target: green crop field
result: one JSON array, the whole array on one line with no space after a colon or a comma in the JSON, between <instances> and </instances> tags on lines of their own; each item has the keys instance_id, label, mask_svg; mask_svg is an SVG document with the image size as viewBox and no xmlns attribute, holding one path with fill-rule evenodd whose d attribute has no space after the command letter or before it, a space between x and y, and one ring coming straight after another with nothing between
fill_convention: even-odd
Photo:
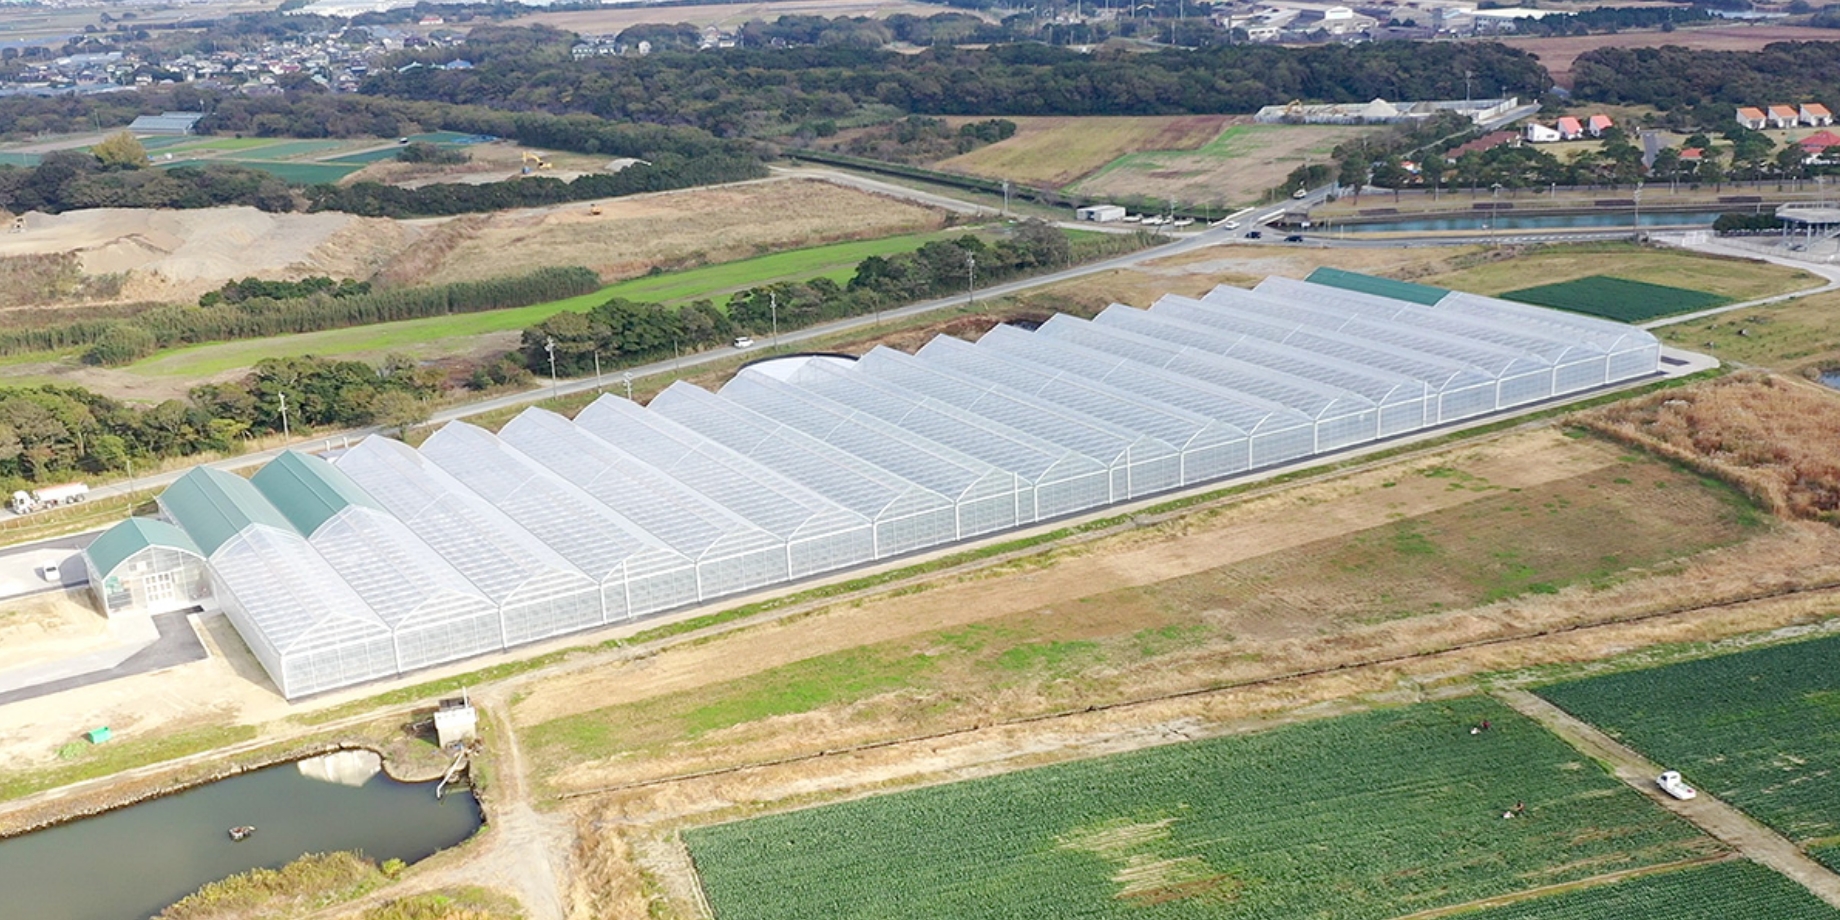
<instances>
[{"instance_id":1,"label":"green crop field","mask_svg":"<svg viewBox=\"0 0 1840 920\"><path fill-rule=\"evenodd\" d=\"M232 159L220 159L216 162L232 162L245 167L269 172L290 183L312 184L333 183L355 171L358 167L328 163L272 162L261 160L236 158Z\"/></svg>"},{"instance_id":2,"label":"green crop field","mask_svg":"<svg viewBox=\"0 0 1840 920\"><path fill-rule=\"evenodd\" d=\"M1521 901L1510 905L1453 915L1461 920L1737 920L1741 918L1776 920L1836 920L1840 912L1786 877L1749 861L1736 860L1676 871L1672 871Z\"/></svg>"},{"instance_id":3,"label":"green crop field","mask_svg":"<svg viewBox=\"0 0 1840 920\"><path fill-rule=\"evenodd\" d=\"M378 149L336 157L325 161L330 163L351 164L359 166L397 157L400 148L393 146L386 148Z\"/></svg>"},{"instance_id":4,"label":"green crop field","mask_svg":"<svg viewBox=\"0 0 1840 920\"><path fill-rule=\"evenodd\" d=\"M1124 917L1351 920L1388 917L1709 853L1719 846L1620 783L1535 724L1487 698L1471 698L1304 723L1256 734L1186 743L691 830L685 837L718 920L1058 918ZM1478 736L1468 729L1486 718L1494 727ZM1521 818L1502 818L1518 802L1527 806Z\"/></svg>"},{"instance_id":5,"label":"green crop field","mask_svg":"<svg viewBox=\"0 0 1840 920\"><path fill-rule=\"evenodd\" d=\"M672 304L708 297L719 299L729 292L779 280L807 280L823 275L844 284L853 274L855 265L868 256L911 251L932 240L956 237L971 230L961 229L826 245L624 281L585 295L524 307L224 343L210 343L162 352L131 365L131 371L152 376L192 376L209 375L252 365L260 358L309 355L332 356L400 350L421 356L440 350L443 341L525 329L559 312L585 312L614 297Z\"/></svg>"},{"instance_id":6,"label":"green crop field","mask_svg":"<svg viewBox=\"0 0 1840 920\"><path fill-rule=\"evenodd\" d=\"M1818 861L1837 872L1840 872L1840 842L1837 843L1811 848L1810 852Z\"/></svg>"},{"instance_id":7,"label":"green crop field","mask_svg":"<svg viewBox=\"0 0 1840 920\"><path fill-rule=\"evenodd\" d=\"M246 151L278 144L279 139L264 137L211 137L177 146L173 149L196 150Z\"/></svg>"},{"instance_id":8,"label":"green crop field","mask_svg":"<svg viewBox=\"0 0 1840 920\"><path fill-rule=\"evenodd\" d=\"M1667 767L1681 771L1690 783L1741 808L1795 841L1840 837L1840 636L1788 644L1671 665L1556 684L1536 692L1572 714L1594 724Z\"/></svg>"},{"instance_id":9,"label":"green crop field","mask_svg":"<svg viewBox=\"0 0 1840 920\"><path fill-rule=\"evenodd\" d=\"M351 142L335 140L305 140L303 141L289 141L262 148L260 152L264 159L281 159L308 154L319 153L350 146Z\"/></svg>"},{"instance_id":10,"label":"green crop field","mask_svg":"<svg viewBox=\"0 0 1840 920\"><path fill-rule=\"evenodd\" d=\"M1574 280L1513 290L1499 295L1507 299L1632 323L1719 306L1729 302L1727 298L1706 292L1599 275L1593 275Z\"/></svg>"}]
</instances>

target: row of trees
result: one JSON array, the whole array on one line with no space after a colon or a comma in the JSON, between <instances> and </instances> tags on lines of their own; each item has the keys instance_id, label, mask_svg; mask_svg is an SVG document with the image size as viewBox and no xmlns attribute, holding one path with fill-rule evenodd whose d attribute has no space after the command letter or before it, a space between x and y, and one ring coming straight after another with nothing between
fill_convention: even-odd
<instances>
[{"instance_id":1,"label":"row of trees","mask_svg":"<svg viewBox=\"0 0 1840 920\"><path fill-rule=\"evenodd\" d=\"M298 281L266 280L251 277L227 282L220 288L202 295L198 302L199 306L208 307L221 303L240 303L247 300L262 298L274 300L298 299L322 294L332 298L355 296L371 293L371 282L352 279L336 280L327 276L311 276Z\"/></svg>"},{"instance_id":2,"label":"row of trees","mask_svg":"<svg viewBox=\"0 0 1840 920\"><path fill-rule=\"evenodd\" d=\"M265 359L243 380L197 387L185 400L173 399L140 409L81 388L54 385L0 389L0 479L14 485L124 470L138 459L144 470L151 459L237 451L248 437L282 430L279 393L286 392L290 424L296 431L310 426L411 425L426 419L428 401L440 394L441 373L397 357L378 365L310 358Z\"/></svg>"},{"instance_id":3,"label":"row of trees","mask_svg":"<svg viewBox=\"0 0 1840 920\"><path fill-rule=\"evenodd\" d=\"M1840 83L1840 44L1828 42L1787 42L1771 44L1755 52L1692 50L1684 47L1636 48L1609 47L1588 51L1573 64L1574 96L1581 100L1622 104L1646 104L1666 109L1700 106L1711 108L1702 124L1713 125L1733 119L1732 107L1833 98Z\"/></svg>"},{"instance_id":4,"label":"row of trees","mask_svg":"<svg viewBox=\"0 0 1840 920\"><path fill-rule=\"evenodd\" d=\"M289 186L273 174L225 163L151 170L125 164L109 165L88 151L68 150L47 153L37 167L0 166L0 208L17 213L33 210L49 213L88 208L200 208L244 204L273 212L291 211L296 204Z\"/></svg>"},{"instance_id":5,"label":"row of trees","mask_svg":"<svg viewBox=\"0 0 1840 920\"><path fill-rule=\"evenodd\" d=\"M991 244L969 233L954 240L929 242L914 252L864 258L846 286L824 277L802 282L784 282L744 290L729 297L725 311L706 299L678 309L616 298L585 313L560 313L523 332L521 347L526 368L548 374L553 355L556 373L575 377L594 371L596 358L614 367L724 343L737 333L764 334L774 328L790 330L967 289L969 285L1065 265L1073 257L1067 235L1049 224L1032 220L1018 224L1008 236Z\"/></svg>"},{"instance_id":6,"label":"row of trees","mask_svg":"<svg viewBox=\"0 0 1840 920\"><path fill-rule=\"evenodd\" d=\"M337 296L336 290L288 300L260 297L208 306L170 305L152 308L124 319L72 323L55 326L0 331L0 355L85 345L91 346L85 360L109 366L131 362L163 348L196 343L255 338L522 306L589 293L601 287L598 275L584 268L543 268L524 275L488 280Z\"/></svg>"},{"instance_id":7,"label":"row of trees","mask_svg":"<svg viewBox=\"0 0 1840 920\"><path fill-rule=\"evenodd\" d=\"M346 186L314 185L304 190L311 211L333 210L377 217L412 218L542 206L758 178L767 174L763 163L755 156L711 156L694 159L660 153L657 160L634 163L617 172L583 174L568 182L546 177L525 177L483 184L437 183L410 188L363 181Z\"/></svg>"},{"instance_id":8,"label":"row of trees","mask_svg":"<svg viewBox=\"0 0 1840 920\"><path fill-rule=\"evenodd\" d=\"M954 129L943 119L927 116L914 115L858 133L840 146L844 153L892 162L925 163L963 153L1012 137L1017 129L1016 123L1007 119L991 119L965 123ZM820 122L812 130L813 136L828 136L836 132L834 122Z\"/></svg>"}]
</instances>

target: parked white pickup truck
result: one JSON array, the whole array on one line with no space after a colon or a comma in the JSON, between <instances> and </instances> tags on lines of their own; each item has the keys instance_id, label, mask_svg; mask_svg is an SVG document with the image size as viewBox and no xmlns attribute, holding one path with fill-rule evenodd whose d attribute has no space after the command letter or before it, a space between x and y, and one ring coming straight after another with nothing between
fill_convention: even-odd
<instances>
[{"instance_id":1,"label":"parked white pickup truck","mask_svg":"<svg viewBox=\"0 0 1840 920\"><path fill-rule=\"evenodd\" d=\"M1657 784L1661 790L1678 800L1690 800L1696 797L1696 790L1684 782L1679 772L1671 770L1660 773L1657 779Z\"/></svg>"}]
</instances>

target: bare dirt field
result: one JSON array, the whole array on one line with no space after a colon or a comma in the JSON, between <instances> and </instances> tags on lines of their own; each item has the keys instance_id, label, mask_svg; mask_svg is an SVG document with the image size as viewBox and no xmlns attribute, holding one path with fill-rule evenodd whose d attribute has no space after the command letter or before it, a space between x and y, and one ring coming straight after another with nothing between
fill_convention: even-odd
<instances>
[{"instance_id":1,"label":"bare dirt field","mask_svg":"<svg viewBox=\"0 0 1840 920\"><path fill-rule=\"evenodd\" d=\"M1125 155L1145 151L1197 150L1215 139L1226 126L1245 119L1226 116L1123 116L1119 117L1016 117L1008 119L1018 124L1018 132L1008 139L933 164L936 168L1050 187L1061 187L1102 168Z\"/></svg>"},{"instance_id":2,"label":"bare dirt field","mask_svg":"<svg viewBox=\"0 0 1840 920\"><path fill-rule=\"evenodd\" d=\"M1583 53L1605 47L1633 48L1679 46L1702 50L1753 51L1773 42L1800 41L1834 41L1840 39L1832 30L1793 26L1767 25L1734 25L1699 28L1686 28L1671 32L1627 32L1581 36L1517 38L1509 37L1500 39L1503 43L1533 53L1561 87L1572 87L1572 63Z\"/></svg>"},{"instance_id":3,"label":"bare dirt field","mask_svg":"<svg viewBox=\"0 0 1840 920\"><path fill-rule=\"evenodd\" d=\"M638 196L465 218L430 236L384 272L391 280L473 280L518 273L542 266L586 266L610 281L641 275L655 267L666 269L686 268L826 243L937 229L946 223L941 211L817 180L767 180L728 186Z\"/></svg>"},{"instance_id":4,"label":"bare dirt field","mask_svg":"<svg viewBox=\"0 0 1840 920\"><path fill-rule=\"evenodd\" d=\"M1379 129L1355 126L1239 124L1231 126L1197 150L1173 150L1149 148L1122 156L1070 187L1079 193L1117 198L1144 196L1193 204L1235 205L1253 202L1284 181L1287 175L1305 162L1328 162L1336 145Z\"/></svg>"},{"instance_id":5,"label":"bare dirt field","mask_svg":"<svg viewBox=\"0 0 1840 920\"><path fill-rule=\"evenodd\" d=\"M25 215L26 232L0 236L0 256L76 252L87 275L128 274L120 296L128 300L186 300L231 279L252 276L291 278L317 274L338 277L367 277L420 237L423 229L412 223L334 213L304 214L269 214L248 206L178 211L127 209L91 209L48 215L35 212Z\"/></svg>"},{"instance_id":6,"label":"bare dirt field","mask_svg":"<svg viewBox=\"0 0 1840 920\"><path fill-rule=\"evenodd\" d=\"M555 28L587 34L615 34L631 26L644 23L689 23L699 26L713 25L734 27L755 19L773 20L786 15L851 16L885 17L899 13L926 16L938 14L938 7L902 0L769 0L762 2L728 5L676 6L666 9L637 6L612 7L604 9L535 14L511 20L516 25L544 24Z\"/></svg>"}]
</instances>

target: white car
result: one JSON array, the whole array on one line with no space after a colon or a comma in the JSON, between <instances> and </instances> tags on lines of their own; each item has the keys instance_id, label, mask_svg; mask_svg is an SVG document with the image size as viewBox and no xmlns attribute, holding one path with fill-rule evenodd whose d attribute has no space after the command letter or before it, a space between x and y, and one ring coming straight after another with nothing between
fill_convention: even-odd
<instances>
[{"instance_id":1,"label":"white car","mask_svg":"<svg viewBox=\"0 0 1840 920\"><path fill-rule=\"evenodd\" d=\"M1690 800L1696 797L1697 793L1695 789L1684 782L1679 772L1671 770L1662 773L1658 776L1656 781L1659 788L1672 797L1678 800Z\"/></svg>"},{"instance_id":2,"label":"white car","mask_svg":"<svg viewBox=\"0 0 1840 920\"><path fill-rule=\"evenodd\" d=\"M754 343L750 336L740 336L733 340L733 347L739 349L743 349L751 347Z\"/></svg>"},{"instance_id":3,"label":"white car","mask_svg":"<svg viewBox=\"0 0 1840 920\"><path fill-rule=\"evenodd\" d=\"M61 583L61 575L59 563L53 562L45 564L42 568L42 576L45 581L53 583Z\"/></svg>"},{"instance_id":4,"label":"white car","mask_svg":"<svg viewBox=\"0 0 1840 920\"><path fill-rule=\"evenodd\" d=\"M1235 230L1239 228L1239 222L1232 220L1224 220L1220 226L1228 230Z\"/></svg>"}]
</instances>

